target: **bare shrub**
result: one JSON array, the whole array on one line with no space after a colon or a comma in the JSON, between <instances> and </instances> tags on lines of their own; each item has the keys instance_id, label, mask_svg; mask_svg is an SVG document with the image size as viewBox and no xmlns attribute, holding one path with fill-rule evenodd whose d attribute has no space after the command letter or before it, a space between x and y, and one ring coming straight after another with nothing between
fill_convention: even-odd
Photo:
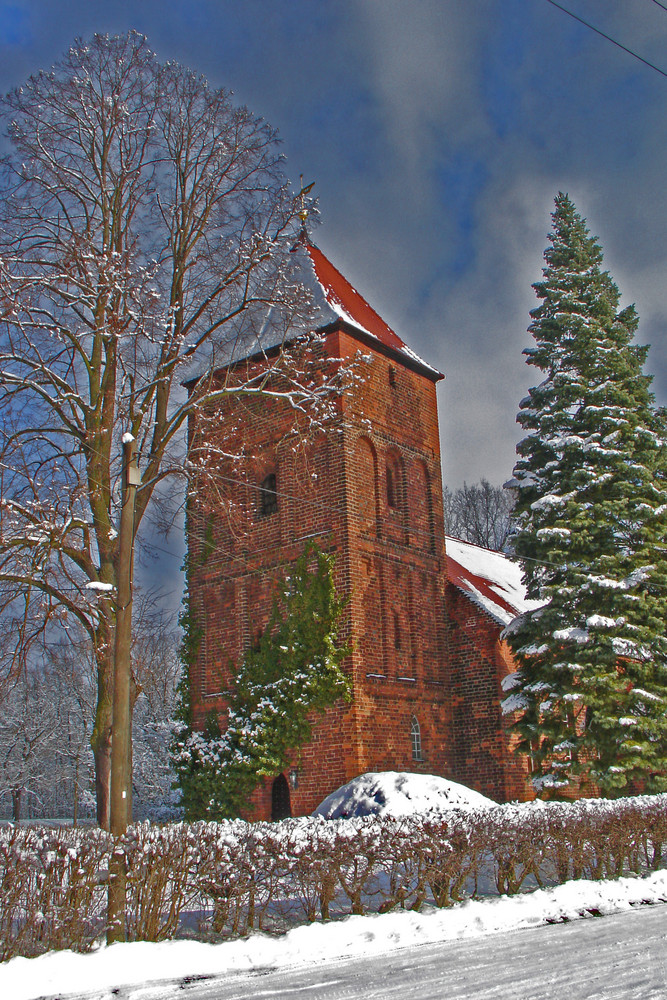
<instances>
[{"instance_id":1,"label":"bare shrub","mask_svg":"<svg viewBox=\"0 0 667 1000\"><path fill-rule=\"evenodd\" d=\"M467 813L455 809L445 814L328 821L316 816L254 825L242 821L164 825L137 824L115 841L99 829L48 829L7 827L0 830L0 960L60 948L87 951L104 931L106 916L106 886L111 849L124 852L127 870L127 930L129 939L159 941L192 932L192 913L200 914L199 935L209 939L236 937L258 929L275 933L297 922L324 920L345 913L385 912L398 908L419 910L426 902L443 908L490 890L509 895L573 878L601 879L654 870L663 864L667 839L667 794L615 800L588 800L572 803L531 803L506 805Z\"/></svg>"},{"instance_id":2,"label":"bare shrub","mask_svg":"<svg viewBox=\"0 0 667 1000\"><path fill-rule=\"evenodd\" d=\"M193 828L182 824L174 824L159 828L146 822L131 827L119 842L125 853L127 869L127 940L159 941L173 938L177 932L182 912L192 901L196 893L192 873L197 870L201 856L199 841Z\"/></svg>"},{"instance_id":3,"label":"bare shrub","mask_svg":"<svg viewBox=\"0 0 667 1000\"><path fill-rule=\"evenodd\" d=\"M204 899L210 901L212 908L210 930L216 935L236 936L245 934L254 928L261 929L266 919L266 914L275 892L275 852L267 846L270 824L249 824L239 820L226 823L197 823L193 828L202 841L201 867L194 873L194 884Z\"/></svg>"},{"instance_id":4,"label":"bare shrub","mask_svg":"<svg viewBox=\"0 0 667 1000\"><path fill-rule=\"evenodd\" d=\"M476 886L485 847L480 816L475 813L468 816L462 813L454 813L446 818L435 818L424 823L424 830L429 839L426 856L425 876L435 904L439 907L451 906L463 898L465 885L470 881Z\"/></svg>"},{"instance_id":5,"label":"bare shrub","mask_svg":"<svg viewBox=\"0 0 667 1000\"><path fill-rule=\"evenodd\" d=\"M541 813L533 811L522 814L513 811L509 816L493 811L482 817L485 834L483 839L492 861L495 885L499 894L513 895L521 891L526 884L532 882L541 887L544 883L546 848L546 829Z\"/></svg>"},{"instance_id":6,"label":"bare shrub","mask_svg":"<svg viewBox=\"0 0 667 1000\"><path fill-rule=\"evenodd\" d=\"M104 885L111 845L110 837L99 830L79 831L72 830L11 827L0 832L0 959L6 960L16 955L33 956L49 950L69 948L79 951L88 951L105 928L106 893Z\"/></svg>"}]
</instances>

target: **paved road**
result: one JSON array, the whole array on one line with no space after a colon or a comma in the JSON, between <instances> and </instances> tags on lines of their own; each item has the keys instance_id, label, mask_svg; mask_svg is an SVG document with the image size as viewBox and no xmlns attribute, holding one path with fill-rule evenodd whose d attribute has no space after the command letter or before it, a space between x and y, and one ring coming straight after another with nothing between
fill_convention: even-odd
<instances>
[{"instance_id":1,"label":"paved road","mask_svg":"<svg viewBox=\"0 0 667 1000\"><path fill-rule=\"evenodd\" d=\"M96 1000L194 1000L394 1000L577 1000L667 1000L667 905L658 905L603 918L594 918L453 943L419 947L372 959L324 963L313 967L167 984L150 984L97 995Z\"/></svg>"}]
</instances>

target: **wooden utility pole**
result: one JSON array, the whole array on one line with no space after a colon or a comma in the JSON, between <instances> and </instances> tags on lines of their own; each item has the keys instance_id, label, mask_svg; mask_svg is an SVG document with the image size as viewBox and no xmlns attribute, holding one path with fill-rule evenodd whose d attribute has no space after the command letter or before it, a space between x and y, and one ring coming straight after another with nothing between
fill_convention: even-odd
<instances>
[{"instance_id":1,"label":"wooden utility pole","mask_svg":"<svg viewBox=\"0 0 667 1000\"><path fill-rule=\"evenodd\" d=\"M122 439L123 451L123 487L118 549L113 705L112 724L110 811L110 830L115 839L124 833L130 819L129 808L131 789L131 649L134 533L136 490L141 481L137 461L136 441L131 434L125 434ZM109 874L107 930L107 944L125 940L126 871L124 856L114 851L111 860Z\"/></svg>"}]
</instances>

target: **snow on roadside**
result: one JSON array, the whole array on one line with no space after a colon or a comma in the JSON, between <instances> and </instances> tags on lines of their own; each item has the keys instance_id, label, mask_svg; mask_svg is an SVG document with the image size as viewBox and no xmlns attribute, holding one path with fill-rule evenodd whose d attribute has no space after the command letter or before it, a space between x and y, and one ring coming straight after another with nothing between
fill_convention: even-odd
<instances>
[{"instance_id":1,"label":"snow on roadside","mask_svg":"<svg viewBox=\"0 0 667 1000\"><path fill-rule=\"evenodd\" d=\"M20 1000L87 992L94 998L114 988L158 981L177 981L191 975L207 976L318 964L328 960L374 956L403 948L475 937L540 925L549 922L619 912L639 904L667 902L667 871L659 871L643 878L622 878L611 881L576 881L522 895L471 900L450 909L352 916L337 922L296 927L280 938L257 934L245 939L213 945L189 941L119 944L85 955L57 951L32 959L16 958L0 967L0 996Z\"/></svg>"}]
</instances>

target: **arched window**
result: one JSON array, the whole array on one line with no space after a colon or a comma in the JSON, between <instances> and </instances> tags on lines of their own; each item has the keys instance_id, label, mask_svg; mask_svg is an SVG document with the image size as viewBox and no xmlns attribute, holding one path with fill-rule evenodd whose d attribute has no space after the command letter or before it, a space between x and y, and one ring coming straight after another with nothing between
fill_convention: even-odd
<instances>
[{"instance_id":1,"label":"arched window","mask_svg":"<svg viewBox=\"0 0 667 1000\"><path fill-rule=\"evenodd\" d=\"M377 536L379 515L377 504L378 490L377 456L374 447L368 439L361 437L356 442L354 465L360 488L356 490L356 508L359 520L358 528L361 532Z\"/></svg>"},{"instance_id":2,"label":"arched window","mask_svg":"<svg viewBox=\"0 0 667 1000\"><path fill-rule=\"evenodd\" d=\"M421 545L432 553L436 552L433 500L431 486L431 479L428 467L424 461L417 462L414 469L415 477L416 495L419 508L423 513L420 518L419 528Z\"/></svg>"},{"instance_id":3,"label":"arched window","mask_svg":"<svg viewBox=\"0 0 667 1000\"><path fill-rule=\"evenodd\" d=\"M271 816L272 822L291 817L292 813L291 808L290 793L288 781L283 774L277 776L272 785L272 803Z\"/></svg>"},{"instance_id":4,"label":"arched window","mask_svg":"<svg viewBox=\"0 0 667 1000\"><path fill-rule=\"evenodd\" d=\"M417 719L414 715L411 717L410 730L410 734L412 750L412 759L415 761L423 761L422 747L420 727Z\"/></svg>"},{"instance_id":5,"label":"arched window","mask_svg":"<svg viewBox=\"0 0 667 1000\"><path fill-rule=\"evenodd\" d=\"M259 512L262 517L271 515L277 512L278 508L277 485L276 473L271 473L265 477L260 486L259 497Z\"/></svg>"}]
</instances>

